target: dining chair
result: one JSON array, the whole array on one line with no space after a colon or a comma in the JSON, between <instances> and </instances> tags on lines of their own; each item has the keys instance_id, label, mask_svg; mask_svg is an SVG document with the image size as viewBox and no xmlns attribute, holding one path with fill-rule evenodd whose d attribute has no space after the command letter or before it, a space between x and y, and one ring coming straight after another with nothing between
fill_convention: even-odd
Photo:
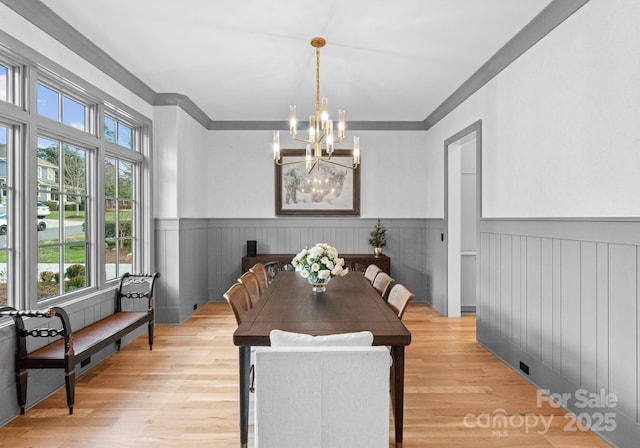
<instances>
[{"instance_id":1,"label":"dining chair","mask_svg":"<svg viewBox=\"0 0 640 448\"><path fill-rule=\"evenodd\" d=\"M254 433L256 446L263 448L332 447L367 448L389 448L389 380L390 356L386 346L368 346L276 346L256 348L256 368L259 374L254 405Z\"/></svg>"},{"instance_id":2,"label":"dining chair","mask_svg":"<svg viewBox=\"0 0 640 448\"><path fill-rule=\"evenodd\" d=\"M240 325L245 315L251 310L252 306L251 298L247 289L242 283L234 283L224 294L223 296L230 306L234 314L237 324ZM249 391L254 393L255 375L254 359L255 355L254 350L252 348L250 367L250 382Z\"/></svg>"},{"instance_id":3,"label":"dining chair","mask_svg":"<svg viewBox=\"0 0 640 448\"><path fill-rule=\"evenodd\" d=\"M284 271L295 271L295 267L291 263L287 263L283 265L282 266L281 270Z\"/></svg>"},{"instance_id":4,"label":"dining chair","mask_svg":"<svg viewBox=\"0 0 640 448\"><path fill-rule=\"evenodd\" d=\"M224 294L223 296L230 306L234 314L237 324L240 325L244 316L251 310L252 306L251 298L247 289L242 283L234 283Z\"/></svg>"},{"instance_id":5,"label":"dining chair","mask_svg":"<svg viewBox=\"0 0 640 448\"><path fill-rule=\"evenodd\" d=\"M279 261L275 260L273 261L265 262L263 263L268 277L268 283L270 283L281 269L281 264Z\"/></svg>"},{"instance_id":6,"label":"dining chair","mask_svg":"<svg viewBox=\"0 0 640 448\"><path fill-rule=\"evenodd\" d=\"M241 275L241 276L238 280L239 283L243 284L246 288L251 300L252 306L256 304L260 297L260 288L258 279L255 273L248 271Z\"/></svg>"},{"instance_id":7,"label":"dining chair","mask_svg":"<svg viewBox=\"0 0 640 448\"><path fill-rule=\"evenodd\" d=\"M380 271L376 276L373 282L373 286L383 299L386 301L389 288L393 280L386 272Z\"/></svg>"},{"instance_id":8,"label":"dining chair","mask_svg":"<svg viewBox=\"0 0 640 448\"><path fill-rule=\"evenodd\" d=\"M367 267L368 266L360 263L354 262L352 268L357 272L359 272L363 274L366 272Z\"/></svg>"},{"instance_id":9,"label":"dining chair","mask_svg":"<svg viewBox=\"0 0 640 448\"><path fill-rule=\"evenodd\" d=\"M378 266L374 264L370 264L366 269L364 272L364 275L371 284L373 284L374 280L378 273L382 271Z\"/></svg>"},{"instance_id":10,"label":"dining chair","mask_svg":"<svg viewBox=\"0 0 640 448\"><path fill-rule=\"evenodd\" d=\"M414 294L409 291L404 285L398 283L394 285L391 289L387 302L390 307L397 315L399 319L401 319L407 306L414 298Z\"/></svg>"},{"instance_id":11,"label":"dining chair","mask_svg":"<svg viewBox=\"0 0 640 448\"><path fill-rule=\"evenodd\" d=\"M263 294L266 290L269 284L269 275L267 270L264 264L259 262L250 267L249 271L254 273L258 280L260 290L260 294Z\"/></svg>"}]
</instances>

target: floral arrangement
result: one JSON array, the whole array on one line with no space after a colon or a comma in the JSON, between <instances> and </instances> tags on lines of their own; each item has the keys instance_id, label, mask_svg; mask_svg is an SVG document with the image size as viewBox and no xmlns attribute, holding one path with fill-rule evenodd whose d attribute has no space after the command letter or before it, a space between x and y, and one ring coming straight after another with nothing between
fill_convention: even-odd
<instances>
[{"instance_id":1,"label":"floral arrangement","mask_svg":"<svg viewBox=\"0 0 640 448\"><path fill-rule=\"evenodd\" d=\"M349 268L344 266L344 259L338 257L338 251L333 247L325 243L318 243L310 248L305 248L292 259L292 264L296 270L303 278L307 278L310 283L315 284L326 283L332 278L336 276L344 276L349 272Z\"/></svg>"}]
</instances>

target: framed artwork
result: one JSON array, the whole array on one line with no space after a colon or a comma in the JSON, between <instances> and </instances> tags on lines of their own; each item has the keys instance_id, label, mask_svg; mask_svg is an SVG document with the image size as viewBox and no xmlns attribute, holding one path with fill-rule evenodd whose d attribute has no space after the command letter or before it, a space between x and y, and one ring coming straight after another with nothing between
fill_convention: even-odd
<instances>
[{"instance_id":1,"label":"framed artwork","mask_svg":"<svg viewBox=\"0 0 640 448\"><path fill-rule=\"evenodd\" d=\"M275 165L275 189L276 215L301 216L322 216L359 215L360 205L360 169L351 169L322 161L308 174L305 165L305 150L281 150L282 166ZM351 166L353 162L351 150L335 150L330 160L344 165Z\"/></svg>"}]
</instances>

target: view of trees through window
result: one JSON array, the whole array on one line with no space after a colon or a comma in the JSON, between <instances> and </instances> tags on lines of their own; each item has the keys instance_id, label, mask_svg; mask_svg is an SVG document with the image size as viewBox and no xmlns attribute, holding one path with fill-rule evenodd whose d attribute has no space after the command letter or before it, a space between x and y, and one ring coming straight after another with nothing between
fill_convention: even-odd
<instances>
[{"instance_id":1,"label":"view of trees through window","mask_svg":"<svg viewBox=\"0 0 640 448\"><path fill-rule=\"evenodd\" d=\"M104 158L105 187L105 247L106 251L105 258L106 265L105 270L106 280L117 278L127 271L131 271L134 255L134 219L135 207L133 185L134 187L134 164L111 157Z\"/></svg>"},{"instance_id":2,"label":"view of trees through window","mask_svg":"<svg viewBox=\"0 0 640 448\"><path fill-rule=\"evenodd\" d=\"M112 142L129 149L134 149L134 131L132 127L125 124L108 115L105 115L104 124L104 136L105 140Z\"/></svg>"},{"instance_id":3,"label":"view of trees through window","mask_svg":"<svg viewBox=\"0 0 640 448\"><path fill-rule=\"evenodd\" d=\"M86 212L87 208L87 150L42 136L38 138L37 157L41 168L38 183L38 200L49 208L50 213L47 217L48 227L38 234L38 298L41 299L62 294L89 285L87 263L89 252L89 243L86 230L87 226Z\"/></svg>"}]
</instances>

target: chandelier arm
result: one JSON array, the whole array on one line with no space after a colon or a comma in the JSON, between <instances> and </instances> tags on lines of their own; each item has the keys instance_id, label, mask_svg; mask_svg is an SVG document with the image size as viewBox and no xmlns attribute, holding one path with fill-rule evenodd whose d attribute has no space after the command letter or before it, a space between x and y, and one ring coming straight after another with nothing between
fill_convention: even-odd
<instances>
[{"instance_id":1,"label":"chandelier arm","mask_svg":"<svg viewBox=\"0 0 640 448\"><path fill-rule=\"evenodd\" d=\"M304 143L311 144L315 143L315 142L309 139L305 139L294 136L292 136L292 139L296 141Z\"/></svg>"},{"instance_id":2,"label":"chandelier arm","mask_svg":"<svg viewBox=\"0 0 640 448\"><path fill-rule=\"evenodd\" d=\"M333 161L327 158L321 158L323 159L318 159L317 162L321 160L323 162L324 162L337 166L349 169L355 170L357 167L358 166L354 164L352 165L347 165Z\"/></svg>"},{"instance_id":3,"label":"chandelier arm","mask_svg":"<svg viewBox=\"0 0 640 448\"><path fill-rule=\"evenodd\" d=\"M314 162L311 168L308 172L310 172L320 161L328 163L337 166L349 169L355 170L357 167L357 165L347 165L333 161L327 158L317 159L314 158ZM283 166L299 164L306 163L306 160L301 160L289 162L281 162L279 159L274 162L279 166Z\"/></svg>"},{"instance_id":4,"label":"chandelier arm","mask_svg":"<svg viewBox=\"0 0 640 448\"><path fill-rule=\"evenodd\" d=\"M276 160L275 163L279 166L284 166L297 164L306 163L306 160L302 160L287 162L283 162L279 160Z\"/></svg>"}]
</instances>

